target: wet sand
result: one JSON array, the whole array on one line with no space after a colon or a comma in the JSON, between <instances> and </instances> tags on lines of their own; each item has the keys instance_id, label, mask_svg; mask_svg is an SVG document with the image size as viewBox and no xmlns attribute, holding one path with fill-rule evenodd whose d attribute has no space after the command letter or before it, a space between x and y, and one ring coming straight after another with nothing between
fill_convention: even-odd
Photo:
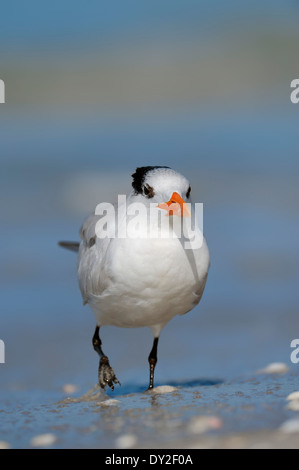
<instances>
[{"instance_id":1,"label":"wet sand","mask_svg":"<svg viewBox=\"0 0 299 470\"><path fill-rule=\"evenodd\" d=\"M298 389L299 365L292 364L290 343L299 333L298 170L298 106L291 104L289 83L298 73L294 59L298 41L297 8L273 6L270 14L255 1L236 13L236 2L216 7L194 2L171 11L172 2L160 3L157 10L142 7L133 14L122 1L118 8L105 6L105 15L94 16L93 26L81 16L60 15L58 24L36 7L32 12L16 25L16 15L8 10L6 25L0 32L3 55L1 68L7 91L7 101L1 110L1 169L0 338L5 344L5 364L0 364L0 448L99 448L103 449L164 448L298 448L298 402L286 398ZM131 191L131 175L139 165L168 165L190 178L193 201L204 203L204 230L211 253L211 267L203 299L191 313L172 320L162 332L155 375L156 391L145 393L148 377L147 358L153 341L149 330L122 331L107 328L103 333L103 347L122 385L106 393L93 388L97 375L98 358L90 344L96 321L87 306L83 308L76 275L76 257L56 246L60 239L76 240L83 220L101 201L115 202L117 195ZM255 372L276 361L284 362L290 369L283 374L259 374Z\"/></svg>"},{"instance_id":2,"label":"wet sand","mask_svg":"<svg viewBox=\"0 0 299 470\"><path fill-rule=\"evenodd\" d=\"M135 392L128 393L120 387L106 393L96 386L82 394L71 384L66 385L59 390L13 390L1 396L0 448L90 448L113 449L187 449L210 448L299 448L299 403L297 399L288 401L287 397L298 389L298 373L290 371L284 374L256 374L227 381L198 379L179 384L158 385L152 392L144 392L141 387L137 387Z\"/></svg>"}]
</instances>

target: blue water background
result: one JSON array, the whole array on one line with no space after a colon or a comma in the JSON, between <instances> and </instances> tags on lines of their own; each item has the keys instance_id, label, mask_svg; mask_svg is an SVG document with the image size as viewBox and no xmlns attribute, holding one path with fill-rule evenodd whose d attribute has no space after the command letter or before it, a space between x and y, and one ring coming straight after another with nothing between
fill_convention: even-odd
<instances>
[{"instance_id":1,"label":"blue water background","mask_svg":"<svg viewBox=\"0 0 299 470\"><path fill-rule=\"evenodd\" d=\"M299 270L298 238L299 106L290 102L290 81L298 77L298 5L292 1L237 2L171 1L159 2L89 2L89 7L77 2L7 2L1 7L0 48L1 55L0 74L6 85L6 103L0 105L0 222L0 337L5 343L6 363L0 365L1 390L61 387L66 382L78 383L84 391L96 382L97 358L92 348L91 339L95 323L92 312L82 304L76 276L76 256L57 247L59 239L77 239L79 228L85 217L101 201L111 201L130 190L131 176L137 166L158 164L173 167L190 179L194 201L204 202L204 228L211 254L211 267L205 293L199 306L186 316L174 319L162 332L156 378L159 383L202 378L224 378L248 373L271 362L281 361L296 369L290 362L290 341L299 336L298 290ZM147 329L123 330L107 327L103 333L103 344L122 384L145 385L148 377L147 360L153 338Z\"/></svg>"}]
</instances>

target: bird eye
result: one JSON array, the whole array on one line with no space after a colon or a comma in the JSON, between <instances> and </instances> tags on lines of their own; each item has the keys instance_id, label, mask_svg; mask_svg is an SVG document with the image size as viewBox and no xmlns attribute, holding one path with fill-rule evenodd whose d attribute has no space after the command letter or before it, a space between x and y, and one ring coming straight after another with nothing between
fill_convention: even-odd
<instances>
[{"instance_id":1,"label":"bird eye","mask_svg":"<svg viewBox=\"0 0 299 470\"><path fill-rule=\"evenodd\" d=\"M189 187L186 194L186 198L189 198L191 191L191 186L189 186Z\"/></svg>"},{"instance_id":2,"label":"bird eye","mask_svg":"<svg viewBox=\"0 0 299 470\"><path fill-rule=\"evenodd\" d=\"M152 198L154 195L154 191L152 187L147 184L146 184L143 189L144 195L148 198Z\"/></svg>"}]
</instances>

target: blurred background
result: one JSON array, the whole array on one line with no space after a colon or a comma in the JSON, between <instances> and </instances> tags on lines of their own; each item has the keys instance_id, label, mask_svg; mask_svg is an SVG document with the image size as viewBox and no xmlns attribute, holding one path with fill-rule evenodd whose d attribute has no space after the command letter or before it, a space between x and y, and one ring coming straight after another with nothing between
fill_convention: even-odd
<instances>
[{"instance_id":1,"label":"blurred background","mask_svg":"<svg viewBox=\"0 0 299 470\"><path fill-rule=\"evenodd\" d=\"M199 306L186 316L175 319L162 331L156 375L157 383L205 378L225 378L249 373L271 362L282 361L295 368L290 362L290 341L299 337L298 173L299 167L298 106L290 102L290 82L298 77L299 7L295 0L248 1L192 0L111 1L91 0L84 3L70 0L45 2L12 0L1 5L0 32L0 77L6 85L6 103L0 105L0 208L1 212L0 253L0 337L5 343L6 363L0 365L1 388L20 389L59 387L66 382L77 383L84 391L96 383L98 359L90 343L96 321L89 307L83 307L76 277L76 255L58 248L57 241L63 239L77 240L81 223L100 201L112 201L130 190L131 176L136 167L146 165L167 165L181 172L191 181L193 201L204 202L204 227L211 254L211 266L205 293ZM148 384L147 358L153 341L149 329L124 330L108 327L103 330L103 347L125 390L128 384Z\"/></svg>"}]
</instances>

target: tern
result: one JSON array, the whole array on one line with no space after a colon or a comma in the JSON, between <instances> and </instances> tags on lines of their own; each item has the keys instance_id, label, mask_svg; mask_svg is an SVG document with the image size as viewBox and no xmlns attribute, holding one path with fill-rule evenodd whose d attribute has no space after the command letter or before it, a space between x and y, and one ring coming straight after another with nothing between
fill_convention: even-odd
<instances>
[{"instance_id":1,"label":"tern","mask_svg":"<svg viewBox=\"0 0 299 470\"><path fill-rule=\"evenodd\" d=\"M78 277L83 303L89 305L96 318L96 326L92 340L93 347L99 356L98 383L101 388L105 389L107 385L113 390L115 384L120 383L110 365L108 357L103 351L100 330L101 326L110 325L126 328L149 327L153 335L153 344L148 358L149 368L149 390L153 389L158 343L161 331L166 324L176 315L184 315L195 307L201 299L206 284L210 263L209 250L204 236L193 215L193 207L191 203L191 187L189 181L181 174L166 166L148 166L137 168L132 177L132 190L123 202L113 205L110 214L106 211L97 210L85 220L80 231L81 242L60 241L58 245L78 252ZM189 239L196 237L201 243L189 244ZM106 218L103 224L104 212Z\"/></svg>"}]
</instances>

